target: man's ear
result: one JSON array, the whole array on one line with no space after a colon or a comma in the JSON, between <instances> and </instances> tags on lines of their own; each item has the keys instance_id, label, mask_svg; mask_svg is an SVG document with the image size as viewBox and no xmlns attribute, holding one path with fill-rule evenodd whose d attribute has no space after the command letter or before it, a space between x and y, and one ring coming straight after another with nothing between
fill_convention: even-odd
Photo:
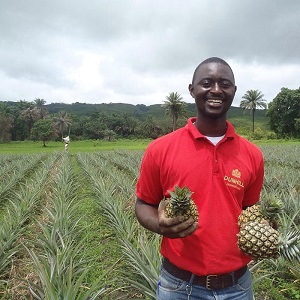
<instances>
[{"instance_id":1,"label":"man's ear","mask_svg":"<svg viewBox=\"0 0 300 300\"><path fill-rule=\"evenodd\" d=\"M193 87L193 85L191 84L189 84L188 88L191 96L194 98Z\"/></svg>"}]
</instances>

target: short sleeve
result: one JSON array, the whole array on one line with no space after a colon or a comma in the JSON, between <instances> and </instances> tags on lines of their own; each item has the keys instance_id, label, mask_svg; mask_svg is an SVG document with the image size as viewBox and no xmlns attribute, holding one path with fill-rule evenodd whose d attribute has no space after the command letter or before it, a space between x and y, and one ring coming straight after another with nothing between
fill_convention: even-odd
<instances>
[{"instance_id":1,"label":"short sleeve","mask_svg":"<svg viewBox=\"0 0 300 300\"><path fill-rule=\"evenodd\" d=\"M153 204L159 204L163 197L163 195L160 177L160 172L159 163L154 158L152 153L150 149L147 149L142 160L141 164L139 177L136 186L136 196L142 200L148 203Z\"/></svg>"},{"instance_id":2,"label":"short sleeve","mask_svg":"<svg viewBox=\"0 0 300 300\"><path fill-rule=\"evenodd\" d=\"M261 153L259 160L258 166L254 171L253 180L249 186L245 191L243 202L243 206L245 207L247 206L251 206L258 202L260 198L260 195L263 183L264 175L264 163L263 158Z\"/></svg>"}]
</instances>

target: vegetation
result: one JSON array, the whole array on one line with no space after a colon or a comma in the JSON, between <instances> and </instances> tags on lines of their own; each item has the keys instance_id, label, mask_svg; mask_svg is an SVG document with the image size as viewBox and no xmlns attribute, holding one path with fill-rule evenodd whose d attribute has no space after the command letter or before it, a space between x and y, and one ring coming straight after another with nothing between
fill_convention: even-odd
<instances>
[{"instance_id":1,"label":"vegetation","mask_svg":"<svg viewBox=\"0 0 300 300\"><path fill-rule=\"evenodd\" d=\"M300 88L295 90L288 89L283 87L280 92L270 104L267 115L270 119L270 128L275 132L278 137L283 138L300 138Z\"/></svg>"},{"instance_id":2,"label":"vegetation","mask_svg":"<svg viewBox=\"0 0 300 300\"><path fill-rule=\"evenodd\" d=\"M0 142L35 140L41 141L43 146L47 146L49 141L61 141L63 136L70 135L72 141L79 140L106 140L113 141L121 138L149 138L154 139L186 124L186 119L196 115L195 103L185 103L177 92L172 92L167 97L163 104L152 105L148 106L141 104L136 105L120 103L98 104L75 103L71 104L53 103L46 105L44 99L37 98L31 102L23 100L16 102L0 102ZM300 123L299 90L290 90L284 87L272 102L271 101L267 110L261 91L255 90L247 91L243 98L240 107L231 107L228 113L228 120L233 123L238 133L250 139L300 138ZM248 117L242 113L249 109L251 113Z\"/></svg>"},{"instance_id":3,"label":"vegetation","mask_svg":"<svg viewBox=\"0 0 300 300\"><path fill-rule=\"evenodd\" d=\"M143 150L120 150L100 151L89 144L92 151L80 152L51 151L35 154L0 154L1 197L0 218L3 225L0 230L0 298L4 300L43 299L154 299L161 257L159 253L160 237L147 231L139 225L134 215L135 183L138 176ZM299 232L300 220L299 178L300 174L299 143L283 145L262 145L266 168L264 184L261 199L266 199L271 195L281 200L284 204L284 210L278 214L279 231L284 236L284 230ZM250 266L255 282L256 300L283 300L299 299L300 269L299 260L279 258L251 262ZM139 141L128 143L133 147Z\"/></svg>"},{"instance_id":4,"label":"vegetation","mask_svg":"<svg viewBox=\"0 0 300 300\"><path fill-rule=\"evenodd\" d=\"M240 104L240 106L244 111L249 109L252 116L252 131L254 134L254 119L255 111L259 108L261 108L266 109L267 107L266 100L262 98L265 96L259 91L257 90L249 90L249 92L248 90L242 98L244 98L243 99Z\"/></svg>"},{"instance_id":5,"label":"vegetation","mask_svg":"<svg viewBox=\"0 0 300 300\"><path fill-rule=\"evenodd\" d=\"M69 129L69 133L70 131L70 127L72 123L70 118L68 117L68 113L64 111L60 111L57 116L53 117L53 126L55 130L55 133L62 138L63 138L66 129Z\"/></svg>"},{"instance_id":6,"label":"vegetation","mask_svg":"<svg viewBox=\"0 0 300 300\"><path fill-rule=\"evenodd\" d=\"M181 117L186 117L186 113L185 109L186 107L186 103L182 101L182 97L176 92L172 92L165 98L167 99L162 106L165 110L165 114L170 116L172 120L172 130L175 131L178 118Z\"/></svg>"},{"instance_id":7,"label":"vegetation","mask_svg":"<svg viewBox=\"0 0 300 300\"><path fill-rule=\"evenodd\" d=\"M108 140L113 141L125 138L147 138L154 139L172 131L174 126L172 119L166 114L166 110L160 104L147 106L145 105L135 105L118 103L114 104L86 104L82 103L66 104L54 103L47 105L42 100L38 98L31 102L27 102L23 100L18 102L0 102L0 125L2 130L0 133L0 142L21 141L29 140L42 141L41 146L48 146L50 141L61 141L62 136L70 135L71 141L80 140ZM242 109L237 107L231 107L228 113L228 118L235 126L238 132L249 137L252 123L250 116L244 115ZM275 133L269 130L268 120L265 110L256 110L256 131L251 138L276 138ZM183 109L181 113L176 113L176 128L185 126L187 117L195 116L196 112L196 108L194 103L186 103L182 102L179 106ZM30 123L30 134L28 125L25 121L23 111L29 109L35 112L34 117L34 122ZM185 110L186 115L182 116Z\"/></svg>"}]
</instances>

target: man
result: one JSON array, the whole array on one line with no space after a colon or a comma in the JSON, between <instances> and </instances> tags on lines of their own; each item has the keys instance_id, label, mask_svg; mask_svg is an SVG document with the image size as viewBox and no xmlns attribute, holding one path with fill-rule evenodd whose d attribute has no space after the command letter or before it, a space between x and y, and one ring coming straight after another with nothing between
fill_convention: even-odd
<instances>
[{"instance_id":1,"label":"man","mask_svg":"<svg viewBox=\"0 0 300 300\"><path fill-rule=\"evenodd\" d=\"M68 146L70 142L70 137L68 136L64 138L62 138L65 144L65 151L68 152Z\"/></svg>"},{"instance_id":2,"label":"man","mask_svg":"<svg viewBox=\"0 0 300 300\"><path fill-rule=\"evenodd\" d=\"M222 299L253 300L253 295L251 278L247 265L252 259L240 251L237 246L238 218L243 208L253 205L259 200L264 174L263 158L260 149L235 133L233 126L226 119L226 114L232 103L236 90L234 74L228 63L215 56L202 62L195 70L192 82L189 86L190 95L195 99L198 117L189 119L186 126L154 141L149 145L144 155L136 188L137 199L136 204L136 216L140 223L146 228L163 236L161 247L163 259L157 290L157 299L163 300L168 299L180 300L185 299ZM186 186L193 192L192 197L197 206L199 214L198 223L191 218L184 221L182 217L166 218L164 211L167 201L160 204L161 199L170 197L168 190L174 190L175 184L182 188Z\"/></svg>"}]
</instances>

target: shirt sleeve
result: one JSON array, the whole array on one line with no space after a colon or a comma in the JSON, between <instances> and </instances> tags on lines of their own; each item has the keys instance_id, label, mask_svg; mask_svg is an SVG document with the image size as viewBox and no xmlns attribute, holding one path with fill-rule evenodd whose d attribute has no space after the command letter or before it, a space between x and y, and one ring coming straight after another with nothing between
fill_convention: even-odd
<instances>
[{"instance_id":1,"label":"shirt sleeve","mask_svg":"<svg viewBox=\"0 0 300 300\"><path fill-rule=\"evenodd\" d=\"M258 202L260 198L260 195L263 183L264 175L264 161L261 153L258 162L259 160L258 167L255 168L254 173L254 179L250 185L246 190L244 196L243 202L243 206L251 206Z\"/></svg>"},{"instance_id":2,"label":"shirt sleeve","mask_svg":"<svg viewBox=\"0 0 300 300\"><path fill-rule=\"evenodd\" d=\"M162 199L163 199L163 195L160 177L160 169L151 152L149 149L147 149L142 160L139 177L136 186L136 196L142 200L150 204L159 204Z\"/></svg>"}]
</instances>

